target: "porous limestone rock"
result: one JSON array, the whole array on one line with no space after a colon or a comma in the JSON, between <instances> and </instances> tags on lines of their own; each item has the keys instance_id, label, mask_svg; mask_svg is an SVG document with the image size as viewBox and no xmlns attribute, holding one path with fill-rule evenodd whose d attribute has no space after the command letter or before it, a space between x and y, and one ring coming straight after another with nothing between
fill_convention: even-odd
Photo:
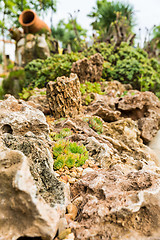
<instances>
[{"instance_id":1,"label":"porous limestone rock","mask_svg":"<svg viewBox=\"0 0 160 240\"><path fill-rule=\"evenodd\" d=\"M93 239L99 240L100 239L107 240L111 239L122 240L134 240L138 239L145 240L157 239L160 235L160 180L160 176L158 173L144 170L135 172L131 172L127 174L123 174L120 170L113 168L107 171L103 170L94 171L84 175L72 188L72 193L73 197L79 196L83 196L83 201L79 208L79 214L77 218L77 222L71 222L70 224L75 234L76 239L90 240Z\"/></svg>"},{"instance_id":2,"label":"porous limestone rock","mask_svg":"<svg viewBox=\"0 0 160 240\"><path fill-rule=\"evenodd\" d=\"M88 59L89 58L85 58L81 60L79 60L73 63L71 71L72 72L77 74L79 79L81 83L84 83L85 81L94 82L99 82L102 75L103 66L103 62L104 60L101 54L97 53L93 55Z\"/></svg>"},{"instance_id":3,"label":"porous limestone rock","mask_svg":"<svg viewBox=\"0 0 160 240\"><path fill-rule=\"evenodd\" d=\"M46 94L46 88L42 88L42 89L35 88L33 92L33 95L29 97L28 101L27 103L31 105L35 105L35 104L38 106L34 106L37 108L42 111L45 115L49 115L50 113L49 105L48 100Z\"/></svg>"},{"instance_id":4,"label":"porous limestone rock","mask_svg":"<svg viewBox=\"0 0 160 240\"><path fill-rule=\"evenodd\" d=\"M65 210L65 205L59 204L54 205L54 207L46 203L45 199L39 194L32 175L30 169L27 159L24 154L19 151L6 149L5 151L1 151L0 158L0 180L1 184L0 191L0 240L10 240L17 239L22 236L37 237L41 237L50 240L56 235L57 229L58 224L60 217Z\"/></svg>"},{"instance_id":5,"label":"porous limestone rock","mask_svg":"<svg viewBox=\"0 0 160 240\"><path fill-rule=\"evenodd\" d=\"M63 117L73 117L78 114L80 113L81 103L80 83L78 78L76 74L72 74L71 73L70 78L66 77L58 77L56 82L54 82L50 81L47 85L47 96L49 103L49 105L51 112L56 119Z\"/></svg>"},{"instance_id":6,"label":"porous limestone rock","mask_svg":"<svg viewBox=\"0 0 160 240\"><path fill-rule=\"evenodd\" d=\"M144 92L134 91L130 90L124 97L119 99L117 103L117 110L121 111L121 116L124 117L129 117L133 119L138 121L138 125L141 132L141 136L143 139L145 143L149 143L156 134L159 129L160 123L160 102L158 98L151 92Z\"/></svg>"},{"instance_id":7,"label":"porous limestone rock","mask_svg":"<svg viewBox=\"0 0 160 240\"><path fill-rule=\"evenodd\" d=\"M160 130L159 130L156 135L151 141L149 144L149 146L155 153L159 162L160 165Z\"/></svg>"},{"instance_id":8,"label":"porous limestone rock","mask_svg":"<svg viewBox=\"0 0 160 240\"><path fill-rule=\"evenodd\" d=\"M46 40L45 34L39 35L27 34L26 36L20 39L17 43L16 53L17 57L17 64L21 66L21 65L25 65L34 59L38 58L43 59L47 59L45 58L50 57L50 52L49 47Z\"/></svg>"},{"instance_id":9,"label":"porous limestone rock","mask_svg":"<svg viewBox=\"0 0 160 240\"><path fill-rule=\"evenodd\" d=\"M50 151L49 128L45 118L42 112L30 106L22 100L18 101L13 97L9 96L6 100L0 102L0 170L0 199L1 203L0 210L0 238L3 240L15 240L22 236L33 237L39 237L50 240L56 235L60 218L64 216L66 208L69 202L69 190L68 185L58 181L53 170L53 159Z\"/></svg>"},{"instance_id":10,"label":"porous limestone rock","mask_svg":"<svg viewBox=\"0 0 160 240\"><path fill-rule=\"evenodd\" d=\"M72 141L79 142L79 144L84 144L89 152L90 157L93 158L97 165L103 168L109 168L117 164L122 166L124 172L134 171L139 169L143 169L144 165L145 166L151 167L151 165L155 166L155 164L160 167L160 164L154 152L148 146L144 145L140 136L140 132L136 123L136 122L130 119L122 119L118 121L107 123L103 122L103 133L99 134L91 128L90 128L88 123L78 116L74 119L66 119L59 121L54 125L53 132L56 132L63 128L68 128L72 130L72 135L67 138ZM87 114L86 117L90 117Z\"/></svg>"},{"instance_id":11,"label":"porous limestone rock","mask_svg":"<svg viewBox=\"0 0 160 240\"><path fill-rule=\"evenodd\" d=\"M130 171L134 169L139 170L139 169L143 169L143 167L148 165L148 163L153 161L157 166L160 166L159 162L155 154L148 146L144 145L142 140L140 136L140 131L139 131L137 123L129 118L125 118L127 119L123 119L113 122L104 124L103 129L104 138L110 142L117 151L117 153L119 157L116 161L124 166L124 171L127 171L127 168L130 167ZM121 161L117 161L118 159ZM117 162L113 163L114 164Z\"/></svg>"},{"instance_id":12,"label":"porous limestone rock","mask_svg":"<svg viewBox=\"0 0 160 240\"><path fill-rule=\"evenodd\" d=\"M15 135L19 135L24 136L24 134L30 131L34 134L38 136L43 136L47 137L49 132L49 128L47 122L46 124L46 119L44 115L41 111L30 106L24 101L15 99L13 96L9 96L6 100L2 101L0 101L0 132L1 134L5 133L9 133Z\"/></svg>"},{"instance_id":13,"label":"porous limestone rock","mask_svg":"<svg viewBox=\"0 0 160 240\"><path fill-rule=\"evenodd\" d=\"M115 81L105 82L104 81L103 87L104 85L104 89L103 89L104 91L107 95L108 96L116 98L114 97L120 97L127 92L127 91L132 89L132 86L129 84L123 84L118 81L114 80Z\"/></svg>"},{"instance_id":14,"label":"porous limestone rock","mask_svg":"<svg viewBox=\"0 0 160 240\"><path fill-rule=\"evenodd\" d=\"M92 115L101 117L105 122L112 122L120 119L121 112L116 110L114 107L114 101L113 99L113 103L112 101L113 106L110 105L111 101L112 100L107 98L109 97L104 96L103 99L100 99L95 101L88 106L85 112L86 113L90 113Z\"/></svg>"}]
</instances>

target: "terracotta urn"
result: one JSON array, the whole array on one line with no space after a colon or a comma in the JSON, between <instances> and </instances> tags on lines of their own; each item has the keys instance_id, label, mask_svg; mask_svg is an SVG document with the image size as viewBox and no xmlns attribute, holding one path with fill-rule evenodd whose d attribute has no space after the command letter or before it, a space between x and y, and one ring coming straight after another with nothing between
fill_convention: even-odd
<instances>
[{"instance_id":1,"label":"terracotta urn","mask_svg":"<svg viewBox=\"0 0 160 240\"><path fill-rule=\"evenodd\" d=\"M24 10L19 17L19 21L23 28L25 33L36 33L44 29L45 30L49 31L50 33L51 31L50 29L45 22L41 20L33 10L29 9L28 10Z\"/></svg>"}]
</instances>

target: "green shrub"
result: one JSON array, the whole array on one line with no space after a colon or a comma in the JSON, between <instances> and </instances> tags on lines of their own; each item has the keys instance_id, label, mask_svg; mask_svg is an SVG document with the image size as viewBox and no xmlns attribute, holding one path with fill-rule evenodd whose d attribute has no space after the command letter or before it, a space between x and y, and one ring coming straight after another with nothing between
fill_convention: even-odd
<instances>
[{"instance_id":1,"label":"green shrub","mask_svg":"<svg viewBox=\"0 0 160 240\"><path fill-rule=\"evenodd\" d=\"M4 90L2 86L0 86L0 100L3 100L4 96L5 92L4 94Z\"/></svg>"},{"instance_id":2,"label":"green shrub","mask_svg":"<svg viewBox=\"0 0 160 240\"><path fill-rule=\"evenodd\" d=\"M102 92L101 85L102 84L95 82L96 83L87 82L87 80L84 84L80 84L80 89L82 96L86 94L87 93L92 93L105 94Z\"/></svg>"},{"instance_id":3,"label":"green shrub","mask_svg":"<svg viewBox=\"0 0 160 240\"><path fill-rule=\"evenodd\" d=\"M24 100L26 101L30 98L29 97L33 95L34 91L34 90L27 88L23 88L21 93L18 93L19 97Z\"/></svg>"},{"instance_id":4,"label":"green shrub","mask_svg":"<svg viewBox=\"0 0 160 240\"><path fill-rule=\"evenodd\" d=\"M156 95L160 95L160 65L157 60L153 58L151 59L148 58L148 54L144 50L130 46L126 43L121 43L120 47L117 48L113 45L108 44L104 43L95 44L83 53L87 57L97 52L101 53L104 58L103 71L102 78L108 81L113 80L117 80L123 83L129 83L135 88L142 91L153 91Z\"/></svg>"},{"instance_id":5,"label":"green shrub","mask_svg":"<svg viewBox=\"0 0 160 240\"><path fill-rule=\"evenodd\" d=\"M47 82L51 81L55 81L58 77L62 76L66 76L69 77L73 63L81 58L83 58L83 55L78 53L72 53L70 54L66 54L62 55L56 54L52 57L45 59L47 60L42 60L40 59L34 60L27 64L25 68L27 86L29 86L43 88Z\"/></svg>"},{"instance_id":6,"label":"green shrub","mask_svg":"<svg viewBox=\"0 0 160 240\"><path fill-rule=\"evenodd\" d=\"M5 94L8 93L6 94L11 94L15 96L15 97L19 97L18 93L20 93L25 85L25 73L23 69L19 69L21 70L12 71L10 72L8 77L7 78L3 80L2 84L2 88L3 88Z\"/></svg>"},{"instance_id":7,"label":"green shrub","mask_svg":"<svg viewBox=\"0 0 160 240\"><path fill-rule=\"evenodd\" d=\"M72 142L64 140L59 140L54 144L53 151L54 165L54 170L56 170L66 166L69 168L71 168L75 166L77 167L83 165L88 158L88 153L85 146L83 145L79 145L75 142Z\"/></svg>"},{"instance_id":8,"label":"green shrub","mask_svg":"<svg viewBox=\"0 0 160 240\"><path fill-rule=\"evenodd\" d=\"M75 166L75 158L76 158L75 154L69 153L67 154L69 155L66 155L65 165L69 168L71 168Z\"/></svg>"}]
</instances>

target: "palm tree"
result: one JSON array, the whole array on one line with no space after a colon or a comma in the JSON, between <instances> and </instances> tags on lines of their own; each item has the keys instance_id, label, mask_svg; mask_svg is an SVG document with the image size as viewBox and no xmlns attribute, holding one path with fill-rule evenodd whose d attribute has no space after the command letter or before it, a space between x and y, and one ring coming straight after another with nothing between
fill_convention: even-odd
<instances>
[{"instance_id":1,"label":"palm tree","mask_svg":"<svg viewBox=\"0 0 160 240\"><path fill-rule=\"evenodd\" d=\"M122 3L118 1L115 2L115 1L110 2L106 0L97 0L96 4L96 8L95 6L92 11L88 16L94 19L94 20L91 24L94 30L96 30L99 34L100 38L103 40L106 38L109 33L111 24L115 22L117 17L117 13L120 13L122 17L125 17L128 22L128 24L130 27L131 29L134 25L134 19L133 17L134 13L133 8L132 6L126 3Z\"/></svg>"}]
</instances>

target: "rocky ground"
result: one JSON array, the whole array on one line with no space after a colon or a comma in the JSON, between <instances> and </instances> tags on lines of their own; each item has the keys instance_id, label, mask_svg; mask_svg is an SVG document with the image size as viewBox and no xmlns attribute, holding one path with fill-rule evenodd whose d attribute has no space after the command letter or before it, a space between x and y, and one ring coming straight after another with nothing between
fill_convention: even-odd
<instances>
[{"instance_id":1,"label":"rocky ground","mask_svg":"<svg viewBox=\"0 0 160 240\"><path fill-rule=\"evenodd\" d=\"M124 85L116 81L103 83L103 96L93 92L94 99L88 106L83 105L79 88L80 84L77 76L72 74L69 78L59 78L56 83L49 83L47 90L47 95L40 95L39 91L26 102L22 100L18 100L9 95L0 104L0 183L0 240L37 239L49 240L54 239L109 240L156 240L160 239L160 176L159 147L160 101L152 92L141 92L134 90L128 85ZM88 159L79 166L54 168L55 159L53 149L59 141L67 141L85 147L88 152Z\"/></svg>"}]
</instances>

